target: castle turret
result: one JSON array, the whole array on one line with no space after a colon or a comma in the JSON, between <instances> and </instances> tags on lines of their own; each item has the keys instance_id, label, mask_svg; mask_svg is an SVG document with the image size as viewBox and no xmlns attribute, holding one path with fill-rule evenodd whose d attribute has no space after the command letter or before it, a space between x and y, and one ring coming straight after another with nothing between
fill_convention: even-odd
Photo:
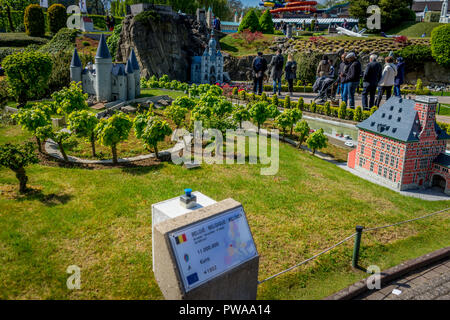
<instances>
[{"instance_id":1,"label":"castle turret","mask_svg":"<svg viewBox=\"0 0 450 320\"><path fill-rule=\"evenodd\" d=\"M239 22L239 18L238 13L239 12L235 11L234 20L235 23L238 23Z\"/></svg>"},{"instance_id":2,"label":"castle turret","mask_svg":"<svg viewBox=\"0 0 450 320\"><path fill-rule=\"evenodd\" d=\"M70 67L70 77L71 81L80 82L82 81L81 73L82 71L82 66L81 61L78 54L77 50L75 47L73 54Z\"/></svg>"},{"instance_id":3,"label":"castle turret","mask_svg":"<svg viewBox=\"0 0 450 320\"><path fill-rule=\"evenodd\" d=\"M112 68L112 58L108 49L104 35L105 34L101 34L98 49L95 58L95 66L96 74L94 86L98 101L111 101L111 92L112 78L111 74Z\"/></svg>"},{"instance_id":4,"label":"castle turret","mask_svg":"<svg viewBox=\"0 0 450 320\"><path fill-rule=\"evenodd\" d=\"M135 96L138 97L140 96L140 76L141 78L140 71L140 67L137 58L135 54L134 49L131 49L130 57L129 58L131 62L135 79Z\"/></svg>"},{"instance_id":5,"label":"castle turret","mask_svg":"<svg viewBox=\"0 0 450 320\"><path fill-rule=\"evenodd\" d=\"M129 58L127 61L126 68L125 66L125 71L127 75L127 100L131 100L135 99L136 95L135 77L131 59Z\"/></svg>"},{"instance_id":6,"label":"castle turret","mask_svg":"<svg viewBox=\"0 0 450 320\"><path fill-rule=\"evenodd\" d=\"M213 28L213 13L211 8L210 6L206 15L206 21L208 28Z\"/></svg>"}]
</instances>

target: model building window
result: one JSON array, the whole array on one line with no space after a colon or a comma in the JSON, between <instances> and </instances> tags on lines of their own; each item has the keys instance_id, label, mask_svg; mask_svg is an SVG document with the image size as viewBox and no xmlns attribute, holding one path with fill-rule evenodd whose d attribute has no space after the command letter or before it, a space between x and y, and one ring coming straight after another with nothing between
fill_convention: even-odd
<instances>
[{"instance_id":1,"label":"model building window","mask_svg":"<svg viewBox=\"0 0 450 320\"><path fill-rule=\"evenodd\" d=\"M365 148L365 146L363 145L361 145L361 149L360 150L361 154L364 154Z\"/></svg>"},{"instance_id":2,"label":"model building window","mask_svg":"<svg viewBox=\"0 0 450 320\"><path fill-rule=\"evenodd\" d=\"M421 159L420 162L420 169L424 169L428 167L428 159Z\"/></svg>"},{"instance_id":3,"label":"model building window","mask_svg":"<svg viewBox=\"0 0 450 320\"><path fill-rule=\"evenodd\" d=\"M378 167L378 175L380 175L381 177L382 172L382 168L379 164Z\"/></svg>"},{"instance_id":4,"label":"model building window","mask_svg":"<svg viewBox=\"0 0 450 320\"><path fill-rule=\"evenodd\" d=\"M376 155L376 151L373 147L372 152L372 156L371 154L373 160L374 158L375 160Z\"/></svg>"},{"instance_id":5,"label":"model building window","mask_svg":"<svg viewBox=\"0 0 450 320\"><path fill-rule=\"evenodd\" d=\"M370 171L373 172L374 170L374 162L371 162L370 165Z\"/></svg>"},{"instance_id":6,"label":"model building window","mask_svg":"<svg viewBox=\"0 0 450 320\"><path fill-rule=\"evenodd\" d=\"M387 176L387 168L383 168L383 177L386 178Z\"/></svg>"},{"instance_id":7,"label":"model building window","mask_svg":"<svg viewBox=\"0 0 450 320\"><path fill-rule=\"evenodd\" d=\"M389 163L389 154L386 154L385 163L387 166Z\"/></svg>"},{"instance_id":8,"label":"model building window","mask_svg":"<svg viewBox=\"0 0 450 320\"><path fill-rule=\"evenodd\" d=\"M391 169L389 172L389 180L393 181L392 180L393 176L393 173Z\"/></svg>"},{"instance_id":9,"label":"model building window","mask_svg":"<svg viewBox=\"0 0 450 320\"><path fill-rule=\"evenodd\" d=\"M384 160L384 152L381 152L380 155L380 162L383 162Z\"/></svg>"}]
</instances>

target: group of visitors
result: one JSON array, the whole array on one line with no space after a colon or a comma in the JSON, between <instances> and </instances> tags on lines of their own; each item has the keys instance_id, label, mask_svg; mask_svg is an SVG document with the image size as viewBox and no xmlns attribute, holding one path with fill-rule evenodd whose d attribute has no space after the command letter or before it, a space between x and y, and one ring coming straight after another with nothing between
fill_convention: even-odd
<instances>
[{"instance_id":1,"label":"group of visitors","mask_svg":"<svg viewBox=\"0 0 450 320\"><path fill-rule=\"evenodd\" d=\"M294 80L296 79L297 69L297 64L294 59L292 54L289 54L286 64L284 62L284 58L282 54L282 50L278 49L276 55L272 57L270 64L268 64L266 59L263 56L263 52L258 52L258 56L254 59L252 64L254 83L253 93L261 95L263 91L263 84L266 70L270 69L270 73L273 83L273 94L277 94L281 96L282 81L283 71L285 75L285 78L288 82L288 87L290 96L294 95L293 94Z\"/></svg>"},{"instance_id":2,"label":"group of visitors","mask_svg":"<svg viewBox=\"0 0 450 320\"><path fill-rule=\"evenodd\" d=\"M108 16L110 15L106 16L105 20L107 28L109 31L113 31L115 26L115 18L112 16Z\"/></svg>"}]
</instances>

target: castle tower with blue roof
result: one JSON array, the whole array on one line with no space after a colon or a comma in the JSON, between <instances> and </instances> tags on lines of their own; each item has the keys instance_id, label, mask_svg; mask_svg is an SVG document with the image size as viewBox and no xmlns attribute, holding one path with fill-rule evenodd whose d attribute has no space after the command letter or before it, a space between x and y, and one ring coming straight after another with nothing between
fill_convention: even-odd
<instances>
[{"instance_id":1,"label":"castle tower with blue roof","mask_svg":"<svg viewBox=\"0 0 450 320\"><path fill-rule=\"evenodd\" d=\"M71 81L81 82L83 91L91 95L95 96L97 101L113 101L120 100L125 101L132 100L140 95L140 68L134 50L132 49L126 64L113 63L111 55L107 46L105 37L102 33L95 58L95 64L88 64L83 70L82 64L76 49L74 51L71 63L70 70Z\"/></svg>"},{"instance_id":2,"label":"castle tower with blue roof","mask_svg":"<svg viewBox=\"0 0 450 320\"><path fill-rule=\"evenodd\" d=\"M191 68L191 82L199 84L211 84L222 83L224 82L223 69L223 57L220 51L217 47L217 42L215 38L215 31L213 30L211 34L210 40L207 47L204 52L202 56L197 56L193 57Z\"/></svg>"}]
</instances>

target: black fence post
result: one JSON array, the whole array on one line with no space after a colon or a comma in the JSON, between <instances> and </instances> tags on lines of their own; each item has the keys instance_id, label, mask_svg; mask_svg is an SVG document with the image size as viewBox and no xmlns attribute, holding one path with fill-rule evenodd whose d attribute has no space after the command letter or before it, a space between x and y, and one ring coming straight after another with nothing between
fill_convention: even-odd
<instances>
[{"instance_id":1,"label":"black fence post","mask_svg":"<svg viewBox=\"0 0 450 320\"><path fill-rule=\"evenodd\" d=\"M359 253L360 245L361 240L362 232L364 228L363 226L356 226L356 234L355 238L353 254L352 263L352 267L355 268L358 266Z\"/></svg>"}]
</instances>

